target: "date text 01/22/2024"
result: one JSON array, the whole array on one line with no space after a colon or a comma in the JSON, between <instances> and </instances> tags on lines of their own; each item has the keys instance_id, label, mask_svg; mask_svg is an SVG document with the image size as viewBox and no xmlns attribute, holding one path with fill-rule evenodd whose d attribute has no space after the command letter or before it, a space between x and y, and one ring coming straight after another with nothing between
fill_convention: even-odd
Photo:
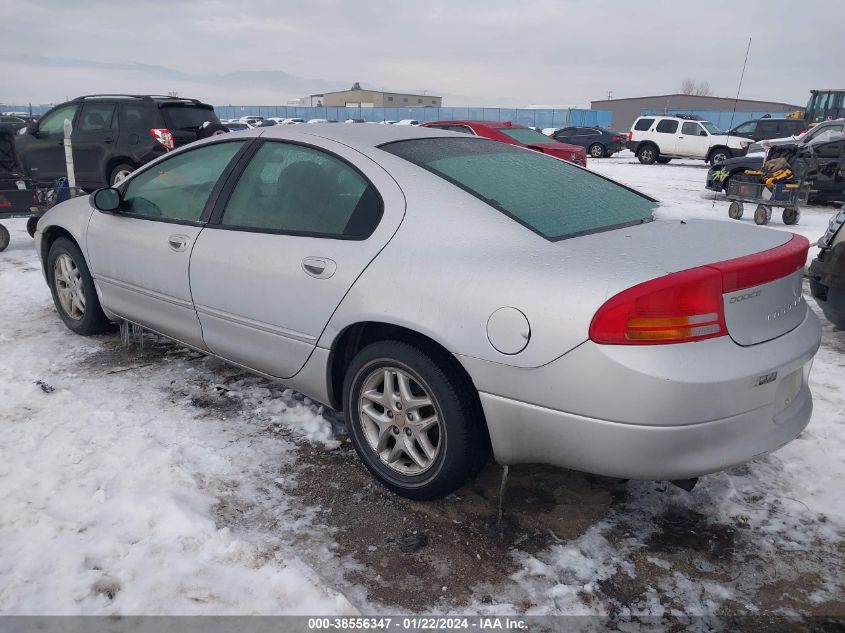
<instances>
[{"instance_id":1,"label":"date text 01/22/2024","mask_svg":"<svg viewBox=\"0 0 845 633\"><path fill-rule=\"evenodd\" d=\"M308 630L381 630L385 631L454 630L494 631L505 630L527 630L527 623L523 620L517 618L503 617L490 617L482 616L473 618L461 617L405 617L401 618L383 617L360 617L322 618L308 618Z\"/></svg>"}]
</instances>

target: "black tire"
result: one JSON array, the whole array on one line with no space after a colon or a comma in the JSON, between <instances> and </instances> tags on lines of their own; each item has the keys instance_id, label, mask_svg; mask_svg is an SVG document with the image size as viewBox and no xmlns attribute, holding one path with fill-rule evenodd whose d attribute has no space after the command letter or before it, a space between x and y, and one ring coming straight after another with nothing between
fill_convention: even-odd
<instances>
[{"instance_id":1,"label":"black tire","mask_svg":"<svg viewBox=\"0 0 845 633\"><path fill-rule=\"evenodd\" d=\"M588 152L591 158L596 158L596 159L605 157L607 155L606 151L605 146L599 143L594 143L589 147Z\"/></svg>"},{"instance_id":2,"label":"black tire","mask_svg":"<svg viewBox=\"0 0 845 633\"><path fill-rule=\"evenodd\" d=\"M767 205L763 205L761 204L756 207L754 215L754 220L757 225L765 225L769 223L771 219L772 209Z\"/></svg>"},{"instance_id":3,"label":"black tire","mask_svg":"<svg viewBox=\"0 0 845 633\"><path fill-rule=\"evenodd\" d=\"M716 164L721 163L731 158L731 154L730 150L724 149L716 149L710 154L709 158L709 162L711 166L715 166Z\"/></svg>"},{"instance_id":4,"label":"black tire","mask_svg":"<svg viewBox=\"0 0 845 633\"><path fill-rule=\"evenodd\" d=\"M787 225L793 225L797 224L800 220L800 210L796 208L785 208L782 213L782 221Z\"/></svg>"},{"instance_id":5,"label":"black tire","mask_svg":"<svg viewBox=\"0 0 845 633\"><path fill-rule=\"evenodd\" d=\"M8 246L10 242L10 234L7 228L0 223L0 252L4 251Z\"/></svg>"},{"instance_id":6,"label":"black tire","mask_svg":"<svg viewBox=\"0 0 845 633\"><path fill-rule=\"evenodd\" d=\"M68 328L75 333L86 336L101 333L109 327L109 321L101 309L93 280L82 253L74 242L63 237L55 240L49 250L46 269L48 282L56 308L60 317ZM56 261L62 255L68 255L73 261L80 274L80 279L85 297L85 307L81 318L74 318L66 312L59 299L55 274Z\"/></svg>"},{"instance_id":7,"label":"black tire","mask_svg":"<svg viewBox=\"0 0 845 633\"><path fill-rule=\"evenodd\" d=\"M26 229L30 237L34 238L37 227L37 223L40 218L36 217L30 217L27 221Z\"/></svg>"},{"instance_id":8,"label":"black tire","mask_svg":"<svg viewBox=\"0 0 845 633\"><path fill-rule=\"evenodd\" d=\"M197 140L203 139L212 136L228 133L229 129L222 124L218 123L210 123L209 125L199 128L197 132Z\"/></svg>"},{"instance_id":9,"label":"black tire","mask_svg":"<svg viewBox=\"0 0 845 633\"><path fill-rule=\"evenodd\" d=\"M647 144L639 147L636 154L639 161L642 164L650 165L655 163L659 157L659 151L655 145Z\"/></svg>"},{"instance_id":10,"label":"black tire","mask_svg":"<svg viewBox=\"0 0 845 633\"><path fill-rule=\"evenodd\" d=\"M482 413L472 386L447 358L404 341L390 340L373 343L361 350L354 358L347 369L343 389L343 409L349 436L357 453L369 471L386 487L399 495L416 500L431 500L440 498L456 490L477 474L489 458L490 446ZM360 393L368 376L381 367L394 367L410 374L415 381L418 377L434 403L435 410L441 420L442 436L438 435L439 452L427 469L416 475L402 474L385 464L366 439L360 418L359 407Z\"/></svg>"},{"instance_id":11,"label":"black tire","mask_svg":"<svg viewBox=\"0 0 845 633\"><path fill-rule=\"evenodd\" d=\"M667 157L663 157L661 156L657 158L656 162L659 164L668 164L672 159Z\"/></svg>"},{"instance_id":12,"label":"black tire","mask_svg":"<svg viewBox=\"0 0 845 633\"><path fill-rule=\"evenodd\" d=\"M728 213L729 217L733 219L738 220L742 218L744 213L744 206L742 202L734 200L730 204Z\"/></svg>"},{"instance_id":13,"label":"black tire","mask_svg":"<svg viewBox=\"0 0 845 633\"><path fill-rule=\"evenodd\" d=\"M112 187L118 184L130 173L136 169L136 167L128 163L121 163L114 167L109 175L108 182L108 186Z\"/></svg>"}]
</instances>

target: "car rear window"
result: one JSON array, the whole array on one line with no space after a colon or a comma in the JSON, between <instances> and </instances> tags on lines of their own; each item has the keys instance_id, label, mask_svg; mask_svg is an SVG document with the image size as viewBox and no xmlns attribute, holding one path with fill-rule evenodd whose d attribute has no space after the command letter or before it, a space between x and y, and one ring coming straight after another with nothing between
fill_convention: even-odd
<instances>
[{"instance_id":1,"label":"car rear window","mask_svg":"<svg viewBox=\"0 0 845 633\"><path fill-rule=\"evenodd\" d=\"M424 168L466 191L545 238L553 241L651 221L656 201L594 173L537 152L506 144L478 138L434 138L392 142L381 146L383 150Z\"/></svg>"},{"instance_id":2,"label":"car rear window","mask_svg":"<svg viewBox=\"0 0 845 633\"><path fill-rule=\"evenodd\" d=\"M205 108L200 106L188 105L166 105L161 107L167 127L171 129L194 129L198 128L207 121L214 123L219 123L218 119L212 108Z\"/></svg>"},{"instance_id":3,"label":"car rear window","mask_svg":"<svg viewBox=\"0 0 845 633\"><path fill-rule=\"evenodd\" d=\"M654 119L647 118L645 119L640 119L635 123L634 130L641 131L645 131L649 130L654 122Z\"/></svg>"},{"instance_id":4,"label":"car rear window","mask_svg":"<svg viewBox=\"0 0 845 633\"><path fill-rule=\"evenodd\" d=\"M515 140L520 143L527 144L549 144L553 142L551 138L535 130L524 128L498 128L498 131Z\"/></svg>"}]
</instances>

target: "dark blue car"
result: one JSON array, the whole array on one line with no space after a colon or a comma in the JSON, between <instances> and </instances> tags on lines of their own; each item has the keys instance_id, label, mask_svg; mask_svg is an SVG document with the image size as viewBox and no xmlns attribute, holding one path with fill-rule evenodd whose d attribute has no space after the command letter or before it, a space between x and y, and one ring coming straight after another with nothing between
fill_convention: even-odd
<instances>
[{"instance_id":1,"label":"dark blue car","mask_svg":"<svg viewBox=\"0 0 845 633\"><path fill-rule=\"evenodd\" d=\"M597 158L608 157L624 148L625 136L619 133L596 126L591 127L567 127L556 131L552 136L555 140L584 147L591 158Z\"/></svg>"}]
</instances>

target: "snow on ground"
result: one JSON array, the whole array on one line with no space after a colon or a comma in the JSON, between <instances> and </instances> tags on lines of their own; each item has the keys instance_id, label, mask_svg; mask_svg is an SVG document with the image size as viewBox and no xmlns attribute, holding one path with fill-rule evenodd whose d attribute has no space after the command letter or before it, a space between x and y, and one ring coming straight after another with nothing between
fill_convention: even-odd
<instances>
[{"instance_id":1,"label":"snow on ground","mask_svg":"<svg viewBox=\"0 0 845 633\"><path fill-rule=\"evenodd\" d=\"M3 221L12 231L12 245L0 255L0 608L0 613L83 614L375 613L446 608L454 612L627 615L751 614L760 612L845 614L845 504L842 497L845 463L845 334L825 324L823 343L810 378L816 404L813 419L801 437L774 454L733 470L704 478L691 494L659 482L610 482L555 470L511 470L520 491L504 504L505 519L514 519L504 547L494 549L497 484L495 467L489 468L482 481L437 504L413 504L367 488L365 473L338 441L338 418L295 393L170 344L147 338L145 353L134 355L120 347L117 332L87 339L70 334L57 317L23 221ZM478 578L458 599L444 606L436 593L407 604L384 588L396 571L384 566L384 534L360 534L362 551L339 551L346 527L378 516L405 517L411 510L428 530L464 530L453 547L474 552L494 551L493 559L470 553L463 577ZM704 163L680 161L645 167L625 153L613 159L590 162L591 168L661 199L660 215L728 220L725 201L703 193ZM441 542L415 553L392 555L407 575L434 569L427 582L450 585L457 572L448 552L431 559ZM784 227L776 216L771 228L797 230L814 242L822 233L833 209L816 207L805 210L799 227ZM295 498L290 484L304 474L300 463L307 452L308 461L321 466L310 499ZM326 512L343 502L342 525L328 530ZM536 523L545 540L525 537L523 520ZM349 478L325 484L335 467Z\"/></svg>"}]
</instances>

